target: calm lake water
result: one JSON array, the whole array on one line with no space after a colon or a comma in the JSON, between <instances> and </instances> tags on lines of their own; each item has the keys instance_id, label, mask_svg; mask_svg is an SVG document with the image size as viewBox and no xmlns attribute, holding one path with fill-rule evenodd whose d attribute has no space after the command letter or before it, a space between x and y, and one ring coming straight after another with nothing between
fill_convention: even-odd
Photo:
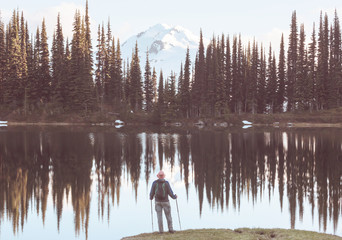
<instances>
[{"instance_id":1,"label":"calm lake water","mask_svg":"<svg viewBox=\"0 0 342 240\"><path fill-rule=\"evenodd\" d=\"M92 128L75 127L71 128L57 127L36 128L28 127L8 127L0 129L0 239L119 239L123 237L152 231L151 204L149 197L150 187L160 169L164 170L174 192L179 196L178 203L182 229L258 227L267 228L291 228L318 231L342 236L341 214L342 194L342 129L328 128L323 129L311 128L299 129L253 128L246 129L236 128L214 131L193 129L185 130L176 129ZM175 231L180 229L175 200L170 200ZM157 232L157 218L153 209L153 230Z\"/></svg>"}]
</instances>

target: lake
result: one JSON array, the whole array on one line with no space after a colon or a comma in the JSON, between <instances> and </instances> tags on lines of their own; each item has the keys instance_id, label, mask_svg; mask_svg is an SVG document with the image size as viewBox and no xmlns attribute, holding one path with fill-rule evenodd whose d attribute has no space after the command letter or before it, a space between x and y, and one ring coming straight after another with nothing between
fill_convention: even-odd
<instances>
[{"instance_id":1,"label":"lake","mask_svg":"<svg viewBox=\"0 0 342 240\"><path fill-rule=\"evenodd\" d=\"M330 233L342 236L341 218L342 190L342 129L336 128L229 128L216 130L164 128L140 128L126 127L119 129L103 127L1 127L0 132L0 239L119 239L123 237L157 230L156 214L153 207L153 226L151 216L150 187L160 169L164 170L167 179L178 196L179 219L175 200L170 200L175 231L182 229L259 227L264 228L291 228ZM163 228L167 231L165 218Z\"/></svg>"}]
</instances>

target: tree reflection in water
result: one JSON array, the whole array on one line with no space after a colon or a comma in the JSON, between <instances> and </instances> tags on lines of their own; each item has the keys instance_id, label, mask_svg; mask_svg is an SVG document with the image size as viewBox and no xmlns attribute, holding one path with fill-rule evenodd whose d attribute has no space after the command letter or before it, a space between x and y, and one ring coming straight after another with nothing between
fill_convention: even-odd
<instances>
[{"instance_id":1,"label":"tree reflection in water","mask_svg":"<svg viewBox=\"0 0 342 240\"><path fill-rule=\"evenodd\" d=\"M203 211L204 197L211 207L223 210L228 207L231 201L234 208L239 210L242 198L247 197L253 205L265 194L272 198L274 191L278 191L281 209L283 210L284 198L288 198L291 225L294 229L296 222L296 212L299 211L299 220L303 220L304 200L311 204L311 213L313 218L315 209L318 209L320 227L326 230L328 221L331 219L336 230L341 211L342 141L341 129L267 129L216 131L205 131L193 130L170 132L166 131L156 132L97 129L89 130L85 129L51 128L44 129L26 128L15 128L0 132L0 225L4 218L11 219L14 233L24 228L30 209L35 209L44 224L49 193L51 194L57 218L58 231L63 215L63 204L70 199L73 209L76 236L82 231L88 236L91 196L97 195L98 205L98 217L110 221L110 211L112 207L119 204L121 183L125 175L132 184L136 201L138 200L138 190L140 178L148 183L153 180L151 173L164 165L180 167L180 173L188 196L190 185L196 186L199 202L199 213Z\"/></svg>"}]
</instances>

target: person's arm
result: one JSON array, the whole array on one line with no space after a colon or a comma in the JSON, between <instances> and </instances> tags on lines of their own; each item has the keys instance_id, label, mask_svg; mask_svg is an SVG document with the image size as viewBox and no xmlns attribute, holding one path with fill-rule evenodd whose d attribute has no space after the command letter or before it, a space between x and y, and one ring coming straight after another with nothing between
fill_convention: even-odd
<instances>
[{"instance_id":1,"label":"person's arm","mask_svg":"<svg viewBox=\"0 0 342 240\"><path fill-rule=\"evenodd\" d=\"M172 199L176 199L177 197L177 195L173 193L173 192L169 183L170 182L166 182L168 187L168 194Z\"/></svg>"},{"instance_id":2,"label":"person's arm","mask_svg":"<svg viewBox=\"0 0 342 240\"><path fill-rule=\"evenodd\" d=\"M153 182L150 193L150 200L153 200L155 193L155 183L157 182Z\"/></svg>"}]
</instances>

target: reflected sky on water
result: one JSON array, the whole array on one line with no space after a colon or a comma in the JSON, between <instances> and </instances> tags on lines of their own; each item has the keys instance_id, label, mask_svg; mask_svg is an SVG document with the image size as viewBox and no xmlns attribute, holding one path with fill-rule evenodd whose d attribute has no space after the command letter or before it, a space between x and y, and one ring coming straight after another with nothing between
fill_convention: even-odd
<instances>
[{"instance_id":1,"label":"reflected sky on water","mask_svg":"<svg viewBox=\"0 0 342 240\"><path fill-rule=\"evenodd\" d=\"M292 228L325 232L342 236L342 230L339 224L341 213L342 137L342 129L277 129L269 128L229 129L224 131L165 129L157 129L63 128L59 127L37 128L15 127L17 128L0 128L0 239L7 239L118 239L122 237L152 231L151 210L149 191L158 171L163 169L175 193L179 196L178 201L182 229L258 227L267 228ZM179 230L179 226L175 201L171 200L174 229ZM157 231L157 218L153 210L154 230Z\"/></svg>"}]
</instances>

